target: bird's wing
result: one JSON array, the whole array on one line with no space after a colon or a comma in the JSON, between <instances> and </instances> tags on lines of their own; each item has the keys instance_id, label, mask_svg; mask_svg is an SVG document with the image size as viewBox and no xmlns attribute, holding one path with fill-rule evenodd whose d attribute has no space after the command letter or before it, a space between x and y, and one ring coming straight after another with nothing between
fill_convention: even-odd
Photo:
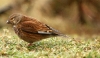
<instances>
[{"instance_id":1,"label":"bird's wing","mask_svg":"<svg viewBox=\"0 0 100 58\"><path fill-rule=\"evenodd\" d=\"M59 34L57 30L56 32L56 30L52 28L47 25L40 22L36 22L28 21L27 22L23 22L21 28L21 30L27 32L28 33L32 33L45 34L49 34L47 35L51 34L52 35L53 34L58 35Z\"/></svg>"},{"instance_id":2,"label":"bird's wing","mask_svg":"<svg viewBox=\"0 0 100 58\"><path fill-rule=\"evenodd\" d=\"M24 22L23 24L22 22L20 29L21 27L21 30L27 33L37 33L37 31L33 25L33 23L28 22Z\"/></svg>"}]
</instances>

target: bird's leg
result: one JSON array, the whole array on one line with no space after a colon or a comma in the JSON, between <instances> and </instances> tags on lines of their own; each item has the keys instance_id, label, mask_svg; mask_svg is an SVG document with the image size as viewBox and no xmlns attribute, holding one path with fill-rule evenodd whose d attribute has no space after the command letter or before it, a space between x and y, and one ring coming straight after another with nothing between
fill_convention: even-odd
<instances>
[{"instance_id":1,"label":"bird's leg","mask_svg":"<svg viewBox=\"0 0 100 58\"><path fill-rule=\"evenodd\" d=\"M30 43L29 42L28 47L33 45L31 44L33 43Z\"/></svg>"}]
</instances>

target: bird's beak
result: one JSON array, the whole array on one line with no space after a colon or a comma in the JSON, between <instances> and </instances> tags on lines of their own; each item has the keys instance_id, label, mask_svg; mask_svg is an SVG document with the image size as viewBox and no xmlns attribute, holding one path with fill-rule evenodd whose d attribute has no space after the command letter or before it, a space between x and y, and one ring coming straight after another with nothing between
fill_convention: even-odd
<instances>
[{"instance_id":1,"label":"bird's beak","mask_svg":"<svg viewBox=\"0 0 100 58\"><path fill-rule=\"evenodd\" d=\"M11 23L7 20L7 22L5 23L9 24Z\"/></svg>"}]
</instances>

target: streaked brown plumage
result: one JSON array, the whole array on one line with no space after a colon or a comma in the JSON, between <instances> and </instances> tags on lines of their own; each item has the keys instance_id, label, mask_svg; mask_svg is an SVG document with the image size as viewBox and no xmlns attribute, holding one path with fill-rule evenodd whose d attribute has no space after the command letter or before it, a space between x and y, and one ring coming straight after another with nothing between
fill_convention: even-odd
<instances>
[{"instance_id":1,"label":"streaked brown plumage","mask_svg":"<svg viewBox=\"0 0 100 58\"><path fill-rule=\"evenodd\" d=\"M52 36L56 36L63 35L61 34L56 30L49 26L33 18L31 18L27 16L17 13L14 14L12 14L7 21L7 23L13 25L14 30L15 32L19 37L27 42L32 43L36 41L40 41L39 40L47 38Z\"/></svg>"}]
</instances>

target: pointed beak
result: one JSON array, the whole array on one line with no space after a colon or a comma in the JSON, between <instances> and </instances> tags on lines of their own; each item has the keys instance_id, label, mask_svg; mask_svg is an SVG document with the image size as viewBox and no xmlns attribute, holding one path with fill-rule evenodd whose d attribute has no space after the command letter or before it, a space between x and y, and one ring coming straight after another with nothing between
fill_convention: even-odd
<instances>
[{"instance_id":1,"label":"pointed beak","mask_svg":"<svg viewBox=\"0 0 100 58\"><path fill-rule=\"evenodd\" d=\"M9 24L11 23L7 20L7 22L5 23Z\"/></svg>"}]
</instances>

